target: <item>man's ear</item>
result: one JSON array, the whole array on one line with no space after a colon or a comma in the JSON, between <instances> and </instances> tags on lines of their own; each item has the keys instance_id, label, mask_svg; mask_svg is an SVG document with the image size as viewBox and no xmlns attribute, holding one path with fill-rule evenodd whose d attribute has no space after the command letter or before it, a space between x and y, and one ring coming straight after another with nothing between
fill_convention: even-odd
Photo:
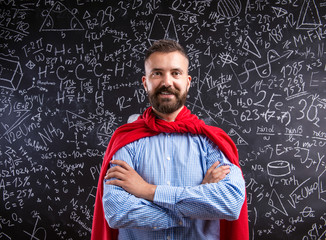
<instances>
[{"instance_id":1,"label":"man's ear","mask_svg":"<svg viewBox=\"0 0 326 240\"><path fill-rule=\"evenodd\" d=\"M142 78L142 82L145 90L147 93L147 87L146 80L146 76L144 76Z\"/></svg>"},{"instance_id":2,"label":"man's ear","mask_svg":"<svg viewBox=\"0 0 326 240\"><path fill-rule=\"evenodd\" d=\"M192 79L190 75L188 75L187 83L188 81L187 86L187 91L189 91L190 85Z\"/></svg>"}]
</instances>

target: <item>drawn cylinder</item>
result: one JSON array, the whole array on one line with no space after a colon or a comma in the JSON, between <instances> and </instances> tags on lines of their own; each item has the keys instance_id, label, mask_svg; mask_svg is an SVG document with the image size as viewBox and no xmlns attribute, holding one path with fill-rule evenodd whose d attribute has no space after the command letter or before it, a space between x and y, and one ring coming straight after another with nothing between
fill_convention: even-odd
<instances>
[{"instance_id":1,"label":"drawn cylinder","mask_svg":"<svg viewBox=\"0 0 326 240\"><path fill-rule=\"evenodd\" d=\"M276 177L282 177L287 175L291 172L290 167L290 166L289 162L281 160L276 160L278 161L275 161L268 163L267 168L268 175Z\"/></svg>"}]
</instances>

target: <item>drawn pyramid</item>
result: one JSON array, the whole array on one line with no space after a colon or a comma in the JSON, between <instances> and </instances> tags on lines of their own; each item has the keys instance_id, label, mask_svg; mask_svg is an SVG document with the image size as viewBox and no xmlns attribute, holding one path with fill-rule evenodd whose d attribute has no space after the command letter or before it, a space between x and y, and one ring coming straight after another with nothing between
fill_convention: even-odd
<instances>
[{"instance_id":1,"label":"drawn pyramid","mask_svg":"<svg viewBox=\"0 0 326 240\"><path fill-rule=\"evenodd\" d=\"M52 7L46 16L46 17L40 29L40 31L67 31L78 30L82 30L84 29L82 25L72 12L68 9L60 2L56 2Z\"/></svg>"},{"instance_id":2,"label":"drawn pyramid","mask_svg":"<svg viewBox=\"0 0 326 240\"><path fill-rule=\"evenodd\" d=\"M280 198L275 189L273 189L271 193L270 197L268 201L268 205L269 205L274 208L276 209L285 215L288 216L288 214L283 205Z\"/></svg>"},{"instance_id":3,"label":"drawn pyramid","mask_svg":"<svg viewBox=\"0 0 326 240\"><path fill-rule=\"evenodd\" d=\"M301 8L300 14L297 23L297 29L303 29L307 30L311 29L315 29L321 25L321 21L319 15L319 13L314 0L304 0L304 2Z\"/></svg>"},{"instance_id":4,"label":"drawn pyramid","mask_svg":"<svg viewBox=\"0 0 326 240\"><path fill-rule=\"evenodd\" d=\"M153 21L151 29L149 35L149 40L151 43L156 40L163 39L171 39L177 41L178 41L178 38L174 21L172 15L168 14L156 14Z\"/></svg>"},{"instance_id":5,"label":"drawn pyramid","mask_svg":"<svg viewBox=\"0 0 326 240\"><path fill-rule=\"evenodd\" d=\"M248 145L248 143L235 131L232 127L228 133L229 136L232 137L236 137L237 139L235 143L237 145Z\"/></svg>"},{"instance_id":6,"label":"drawn pyramid","mask_svg":"<svg viewBox=\"0 0 326 240\"><path fill-rule=\"evenodd\" d=\"M66 111L66 114L69 128L76 127L81 127L86 125L87 124L92 124L92 122L91 121L76 114L69 111Z\"/></svg>"},{"instance_id":7,"label":"drawn pyramid","mask_svg":"<svg viewBox=\"0 0 326 240\"><path fill-rule=\"evenodd\" d=\"M275 7L273 6L272 8L277 18L279 18L283 16L288 14L288 11L284 9L279 7Z\"/></svg>"}]
</instances>

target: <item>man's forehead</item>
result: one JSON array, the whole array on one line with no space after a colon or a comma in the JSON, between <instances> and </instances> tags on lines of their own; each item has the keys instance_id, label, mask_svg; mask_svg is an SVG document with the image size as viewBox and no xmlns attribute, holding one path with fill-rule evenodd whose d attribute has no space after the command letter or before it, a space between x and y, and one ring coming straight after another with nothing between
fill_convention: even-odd
<instances>
[{"instance_id":1,"label":"man's forehead","mask_svg":"<svg viewBox=\"0 0 326 240\"><path fill-rule=\"evenodd\" d=\"M173 69L173 68L176 69L184 67L183 64L186 64L186 67L188 67L188 59L182 53L178 51L173 51L175 52L156 52L152 54L146 59L145 63L145 67L150 68L162 68L162 69L168 66ZM180 56L182 60L168 61L164 61L164 56L170 56L171 59L170 60L174 58L179 58ZM162 62L161 60L162 58Z\"/></svg>"}]
</instances>

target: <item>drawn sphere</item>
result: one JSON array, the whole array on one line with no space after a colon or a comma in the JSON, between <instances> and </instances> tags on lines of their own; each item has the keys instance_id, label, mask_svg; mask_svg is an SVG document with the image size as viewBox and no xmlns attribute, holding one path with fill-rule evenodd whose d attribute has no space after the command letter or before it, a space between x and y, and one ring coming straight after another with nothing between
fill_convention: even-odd
<instances>
[{"instance_id":1,"label":"drawn sphere","mask_svg":"<svg viewBox=\"0 0 326 240\"><path fill-rule=\"evenodd\" d=\"M222 16L226 18L232 18L236 16L240 13L242 7L241 6L241 1L239 0L221 0L218 2L217 9L218 13Z\"/></svg>"}]
</instances>

